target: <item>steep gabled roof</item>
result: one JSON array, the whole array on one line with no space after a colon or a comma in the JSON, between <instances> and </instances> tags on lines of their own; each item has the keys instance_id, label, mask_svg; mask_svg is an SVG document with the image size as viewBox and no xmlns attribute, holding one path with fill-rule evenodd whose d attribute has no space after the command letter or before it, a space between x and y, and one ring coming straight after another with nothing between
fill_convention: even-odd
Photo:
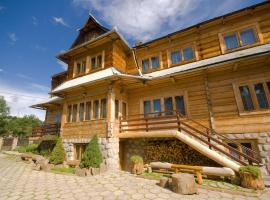
<instances>
[{"instance_id":1,"label":"steep gabled roof","mask_svg":"<svg viewBox=\"0 0 270 200\"><path fill-rule=\"evenodd\" d=\"M79 29L79 34L71 46L71 49L81 44L94 39L105 33L109 31L110 30L103 26L90 14L89 15L89 16L85 23L83 27Z\"/></svg>"}]
</instances>

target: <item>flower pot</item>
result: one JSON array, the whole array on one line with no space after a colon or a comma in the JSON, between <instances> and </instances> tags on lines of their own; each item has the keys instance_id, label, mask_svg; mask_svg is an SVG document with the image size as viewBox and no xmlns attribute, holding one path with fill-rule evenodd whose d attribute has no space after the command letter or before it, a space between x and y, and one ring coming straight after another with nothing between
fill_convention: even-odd
<instances>
[{"instance_id":1,"label":"flower pot","mask_svg":"<svg viewBox=\"0 0 270 200\"><path fill-rule=\"evenodd\" d=\"M138 175L143 173L144 171L144 166L143 162L139 162L135 163L131 162L131 173L136 174Z\"/></svg>"}]
</instances>

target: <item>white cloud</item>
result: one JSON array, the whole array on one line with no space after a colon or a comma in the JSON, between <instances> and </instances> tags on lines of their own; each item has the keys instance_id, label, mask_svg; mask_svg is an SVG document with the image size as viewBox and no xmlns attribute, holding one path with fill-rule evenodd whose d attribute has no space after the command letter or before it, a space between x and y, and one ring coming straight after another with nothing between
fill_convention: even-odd
<instances>
[{"instance_id":1,"label":"white cloud","mask_svg":"<svg viewBox=\"0 0 270 200\"><path fill-rule=\"evenodd\" d=\"M20 116L28 115L32 114L37 116L39 119L44 120L45 118L45 111L36 109L30 108L31 105L41 102L48 98L47 94L43 92L33 92L24 90L11 86L6 85L2 83L0 85L0 95L4 97L7 102L7 103L10 108L10 114L13 116Z\"/></svg>"},{"instance_id":2,"label":"white cloud","mask_svg":"<svg viewBox=\"0 0 270 200\"><path fill-rule=\"evenodd\" d=\"M53 21L57 24L58 24L62 25L68 27L70 26L66 23L62 17L53 17Z\"/></svg>"},{"instance_id":3,"label":"white cloud","mask_svg":"<svg viewBox=\"0 0 270 200\"><path fill-rule=\"evenodd\" d=\"M35 24L35 26L39 24L37 23L39 23L37 18L34 16L32 16L32 22L34 26Z\"/></svg>"},{"instance_id":4,"label":"white cloud","mask_svg":"<svg viewBox=\"0 0 270 200\"><path fill-rule=\"evenodd\" d=\"M4 70L0 68L0 72L3 72Z\"/></svg>"},{"instance_id":5,"label":"white cloud","mask_svg":"<svg viewBox=\"0 0 270 200\"><path fill-rule=\"evenodd\" d=\"M29 76L24 74L18 73L15 74L15 75L20 78L28 80L32 80L33 79Z\"/></svg>"},{"instance_id":6,"label":"white cloud","mask_svg":"<svg viewBox=\"0 0 270 200\"><path fill-rule=\"evenodd\" d=\"M57 60L57 63L60 65L63 70L67 70L68 69L68 65L65 63L59 60Z\"/></svg>"},{"instance_id":7,"label":"white cloud","mask_svg":"<svg viewBox=\"0 0 270 200\"><path fill-rule=\"evenodd\" d=\"M15 33L9 33L8 36L10 40L11 44L14 44L18 39Z\"/></svg>"},{"instance_id":8,"label":"white cloud","mask_svg":"<svg viewBox=\"0 0 270 200\"><path fill-rule=\"evenodd\" d=\"M40 84L34 83L30 83L30 87L33 89L37 89L45 92L49 92L50 90L50 88L46 86Z\"/></svg>"},{"instance_id":9,"label":"white cloud","mask_svg":"<svg viewBox=\"0 0 270 200\"><path fill-rule=\"evenodd\" d=\"M111 26L116 26L124 33L136 39L143 40L147 40L156 36L165 30L161 29L165 26L171 28L179 27L179 24L184 22L180 18L184 17L195 9L199 4L201 0L156 0L158 1L148 0L133 1L127 0L111 0L109 4L106 0L73 0L73 4L82 8L90 10L94 10L98 11L101 15L104 21L108 22Z\"/></svg>"}]
</instances>

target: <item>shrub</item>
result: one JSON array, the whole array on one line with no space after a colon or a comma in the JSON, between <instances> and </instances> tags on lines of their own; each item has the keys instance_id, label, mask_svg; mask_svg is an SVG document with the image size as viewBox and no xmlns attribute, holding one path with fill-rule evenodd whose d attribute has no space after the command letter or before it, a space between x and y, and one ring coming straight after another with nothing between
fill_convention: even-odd
<instances>
[{"instance_id":1,"label":"shrub","mask_svg":"<svg viewBox=\"0 0 270 200\"><path fill-rule=\"evenodd\" d=\"M31 152L32 153L37 153L38 144L30 144L26 146L21 146L16 148L17 151L21 153Z\"/></svg>"},{"instance_id":2,"label":"shrub","mask_svg":"<svg viewBox=\"0 0 270 200\"><path fill-rule=\"evenodd\" d=\"M239 172L242 173L248 173L257 178L257 177L261 176L261 172L259 168L259 167L248 165L250 166L244 166L240 167Z\"/></svg>"},{"instance_id":3,"label":"shrub","mask_svg":"<svg viewBox=\"0 0 270 200\"><path fill-rule=\"evenodd\" d=\"M97 136L94 136L87 146L81 160L80 165L81 168L87 168L91 167L95 168L99 168L101 163L103 162L102 153L99 146L98 141L98 140Z\"/></svg>"},{"instance_id":4,"label":"shrub","mask_svg":"<svg viewBox=\"0 0 270 200\"><path fill-rule=\"evenodd\" d=\"M65 150L64 150L61 138L60 137L57 141L57 142L54 148L50 157L50 163L57 165L58 164L62 164L64 161L66 156L65 154Z\"/></svg>"},{"instance_id":5,"label":"shrub","mask_svg":"<svg viewBox=\"0 0 270 200\"><path fill-rule=\"evenodd\" d=\"M144 162L143 161L143 158L141 156L137 155L134 155L130 157L130 161L135 164L140 163Z\"/></svg>"}]
</instances>

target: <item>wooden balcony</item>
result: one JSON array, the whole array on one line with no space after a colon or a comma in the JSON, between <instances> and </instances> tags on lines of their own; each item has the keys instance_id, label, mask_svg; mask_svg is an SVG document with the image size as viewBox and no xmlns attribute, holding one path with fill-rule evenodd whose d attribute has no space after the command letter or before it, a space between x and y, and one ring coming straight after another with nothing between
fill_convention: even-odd
<instances>
[{"instance_id":1,"label":"wooden balcony","mask_svg":"<svg viewBox=\"0 0 270 200\"><path fill-rule=\"evenodd\" d=\"M61 124L47 124L37 127L33 128L32 133L32 137L40 137L48 135L54 135L58 136L60 133Z\"/></svg>"}]
</instances>

